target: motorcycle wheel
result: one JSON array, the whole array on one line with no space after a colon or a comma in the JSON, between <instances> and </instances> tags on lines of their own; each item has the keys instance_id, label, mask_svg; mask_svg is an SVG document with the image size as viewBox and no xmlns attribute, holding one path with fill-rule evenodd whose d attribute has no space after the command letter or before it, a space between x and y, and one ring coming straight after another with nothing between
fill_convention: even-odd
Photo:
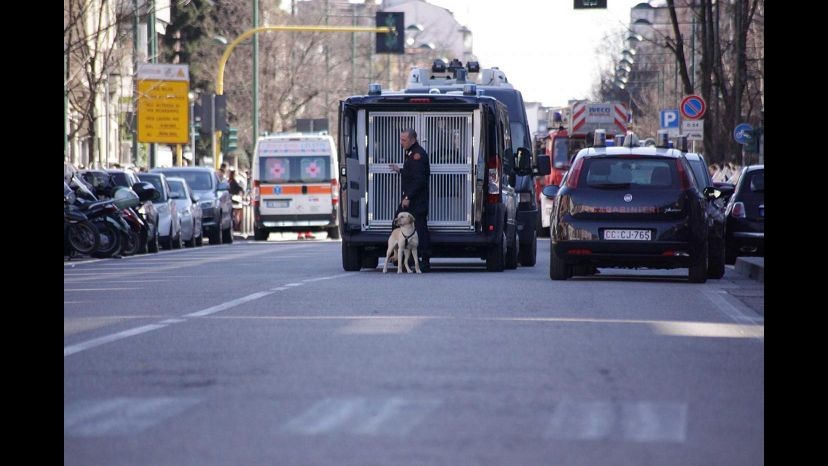
<instances>
[{"instance_id":1,"label":"motorcycle wheel","mask_svg":"<svg viewBox=\"0 0 828 466\"><path fill-rule=\"evenodd\" d=\"M80 254L87 255L92 253L99 245L98 231L91 223L87 221L69 225L68 230L68 241L72 248Z\"/></svg>"}]
</instances>

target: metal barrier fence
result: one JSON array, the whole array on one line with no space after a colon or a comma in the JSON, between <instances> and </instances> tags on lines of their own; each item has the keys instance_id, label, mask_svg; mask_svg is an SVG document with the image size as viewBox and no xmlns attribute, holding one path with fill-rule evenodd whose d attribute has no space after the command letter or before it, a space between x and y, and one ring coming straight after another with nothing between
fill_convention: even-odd
<instances>
[{"instance_id":1,"label":"metal barrier fence","mask_svg":"<svg viewBox=\"0 0 828 466\"><path fill-rule=\"evenodd\" d=\"M247 195L243 198L242 207L242 219L239 228L235 230L236 233L246 237L254 235L254 214L253 207L250 201L250 197Z\"/></svg>"}]
</instances>

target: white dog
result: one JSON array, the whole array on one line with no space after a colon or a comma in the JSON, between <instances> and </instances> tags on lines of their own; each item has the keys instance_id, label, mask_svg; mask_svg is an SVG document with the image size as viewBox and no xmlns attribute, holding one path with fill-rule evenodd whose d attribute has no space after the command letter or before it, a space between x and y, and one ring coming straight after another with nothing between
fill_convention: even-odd
<instances>
[{"instance_id":1,"label":"white dog","mask_svg":"<svg viewBox=\"0 0 828 466\"><path fill-rule=\"evenodd\" d=\"M409 274L413 272L408 264L409 257L413 255L416 273L420 274L421 272L417 258L418 236L414 224L414 216L407 212L400 212L395 219L400 228L393 229L388 241L388 246L385 263L384 262L383 273L386 273L389 262L396 252L397 265L397 273L401 273L404 266Z\"/></svg>"}]
</instances>

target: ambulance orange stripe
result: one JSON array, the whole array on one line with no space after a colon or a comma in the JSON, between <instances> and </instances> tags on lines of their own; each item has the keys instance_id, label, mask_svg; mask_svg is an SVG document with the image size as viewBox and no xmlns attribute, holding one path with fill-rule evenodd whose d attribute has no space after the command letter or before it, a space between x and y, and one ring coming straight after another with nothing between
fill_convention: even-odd
<instances>
[{"instance_id":1,"label":"ambulance orange stripe","mask_svg":"<svg viewBox=\"0 0 828 466\"><path fill-rule=\"evenodd\" d=\"M275 186L281 186L281 195L293 195L302 194L302 185L271 185L269 186L261 186L260 191L261 195L273 195ZM307 185L307 194L331 194L331 187L328 183L323 185Z\"/></svg>"}]
</instances>

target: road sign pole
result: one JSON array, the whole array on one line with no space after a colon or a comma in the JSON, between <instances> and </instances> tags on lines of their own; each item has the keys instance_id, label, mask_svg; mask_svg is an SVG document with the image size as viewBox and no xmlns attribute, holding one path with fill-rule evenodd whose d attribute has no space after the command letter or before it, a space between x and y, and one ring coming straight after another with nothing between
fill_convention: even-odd
<instances>
[{"instance_id":1,"label":"road sign pole","mask_svg":"<svg viewBox=\"0 0 828 466\"><path fill-rule=\"evenodd\" d=\"M215 148L215 93L211 93L210 126L210 153L213 158L215 168L219 168L216 164L217 158L215 154L216 153Z\"/></svg>"}]
</instances>

